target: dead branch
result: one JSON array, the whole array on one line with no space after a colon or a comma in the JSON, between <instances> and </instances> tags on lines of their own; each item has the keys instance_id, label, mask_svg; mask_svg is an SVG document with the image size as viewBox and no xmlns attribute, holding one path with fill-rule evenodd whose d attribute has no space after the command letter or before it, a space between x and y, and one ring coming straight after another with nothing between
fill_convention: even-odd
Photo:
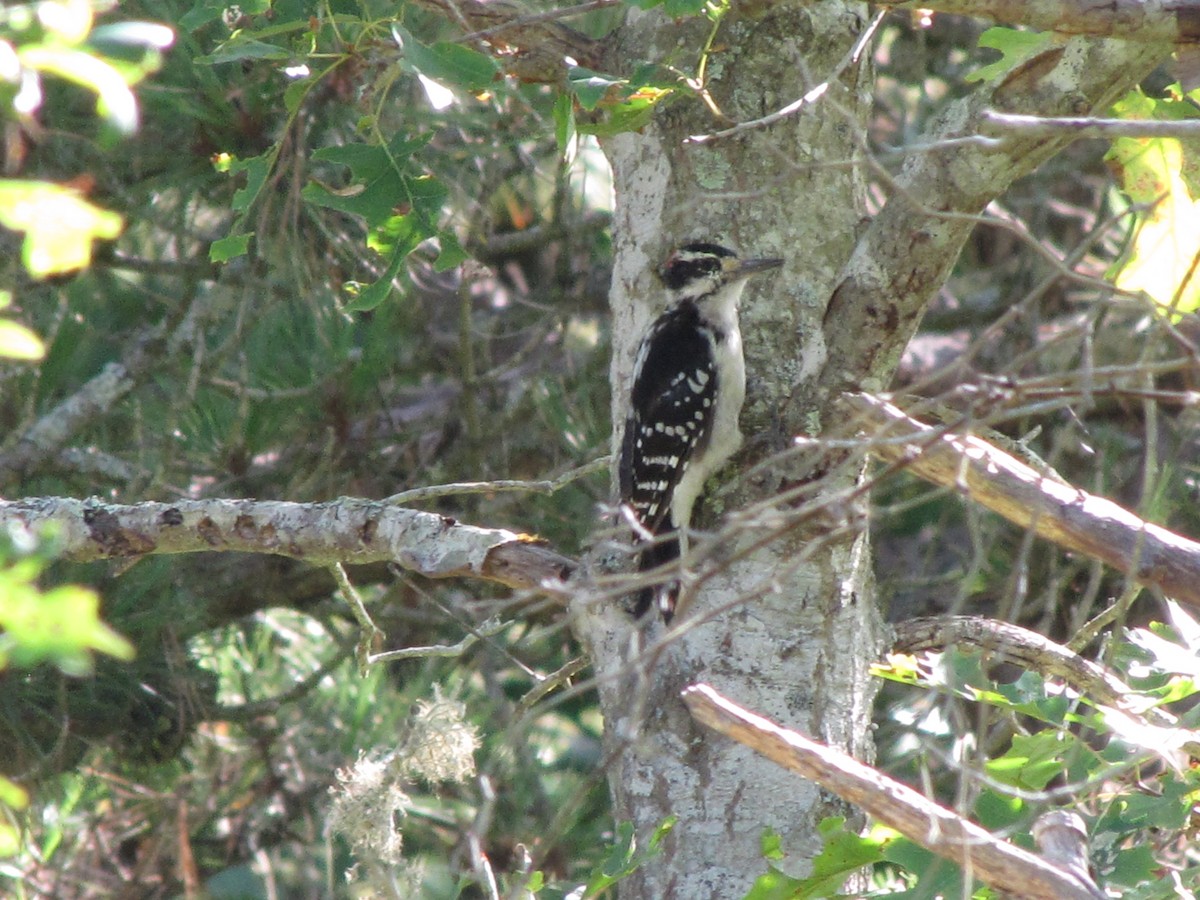
<instances>
[{"instance_id":1,"label":"dead branch","mask_svg":"<svg viewBox=\"0 0 1200 900\"><path fill-rule=\"evenodd\" d=\"M1099 895L1072 872L1061 870L1040 857L999 840L984 829L843 752L782 727L731 702L708 685L698 684L683 690L682 697L694 719L860 807L877 820L893 828L921 846L962 866L968 873L991 886L1030 900L1096 900Z\"/></svg>"},{"instance_id":2,"label":"dead branch","mask_svg":"<svg viewBox=\"0 0 1200 900\"><path fill-rule=\"evenodd\" d=\"M1142 584L1158 588L1173 599L1200 609L1200 544L1148 522L1110 501L1083 491L1037 470L980 438L945 428L934 428L917 421L886 400L860 393L844 398L870 436L869 451L879 459L898 464L931 483L958 490L977 503L1067 549L1103 561Z\"/></svg>"},{"instance_id":3,"label":"dead branch","mask_svg":"<svg viewBox=\"0 0 1200 900\"><path fill-rule=\"evenodd\" d=\"M502 529L484 528L460 523L450 517L351 498L315 504L245 500L207 500L123 505L64 498L34 498L0 503L0 528L16 525L35 531L51 526L56 528L63 556L78 561L211 551L235 551L281 555L316 564L393 562L410 571L432 578L475 577L500 583L512 588L558 594L577 564L553 551L537 538Z\"/></svg>"}]
</instances>

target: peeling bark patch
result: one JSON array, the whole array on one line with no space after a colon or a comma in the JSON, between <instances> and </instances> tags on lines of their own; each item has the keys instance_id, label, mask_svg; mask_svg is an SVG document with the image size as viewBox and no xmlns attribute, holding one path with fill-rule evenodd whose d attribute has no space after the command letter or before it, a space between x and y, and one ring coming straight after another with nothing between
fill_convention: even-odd
<instances>
[{"instance_id":1,"label":"peeling bark patch","mask_svg":"<svg viewBox=\"0 0 1200 900\"><path fill-rule=\"evenodd\" d=\"M217 546L224 543L220 529L214 521L209 516L204 516L199 521L196 527L198 535L207 543L211 546Z\"/></svg>"},{"instance_id":2,"label":"peeling bark patch","mask_svg":"<svg viewBox=\"0 0 1200 900\"><path fill-rule=\"evenodd\" d=\"M136 530L122 527L117 516L106 510L97 508L86 508L83 513L83 520L88 529L90 539L95 543L108 555L116 557L125 557L141 555L153 551L156 546L155 542L144 534Z\"/></svg>"},{"instance_id":3,"label":"peeling bark patch","mask_svg":"<svg viewBox=\"0 0 1200 900\"><path fill-rule=\"evenodd\" d=\"M254 517L246 515L239 515L235 521L233 528L234 534L243 540L252 541L256 539L259 530Z\"/></svg>"},{"instance_id":4,"label":"peeling bark patch","mask_svg":"<svg viewBox=\"0 0 1200 900\"><path fill-rule=\"evenodd\" d=\"M993 94L995 107L1002 111L1010 111L1016 108L1017 101L1026 100L1037 92L1041 82L1055 70L1064 55L1064 47L1051 47L1016 66L1005 77Z\"/></svg>"},{"instance_id":5,"label":"peeling bark patch","mask_svg":"<svg viewBox=\"0 0 1200 900\"><path fill-rule=\"evenodd\" d=\"M900 326L900 318L895 303L888 303L882 310L878 306L872 305L866 307L866 312L871 319L877 322L882 322L884 327L888 333L894 334Z\"/></svg>"},{"instance_id":6,"label":"peeling bark patch","mask_svg":"<svg viewBox=\"0 0 1200 900\"><path fill-rule=\"evenodd\" d=\"M441 516L441 522L443 526L448 528L453 527L458 524L456 519L452 517L446 516Z\"/></svg>"},{"instance_id":7,"label":"peeling bark patch","mask_svg":"<svg viewBox=\"0 0 1200 900\"><path fill-rule=\"evenodd\" d=\"M369 546L374 542L378 527L378 519L374 517L368 517L359 528L359 537L361 544Z\"/></svg>"},{"instance_id":8,"label":"peeling bark patch","mask_svg":"<svg viewBox=\"0 0 1200 900\"><path fill-rule=\"evenodd\" d=\"M162 512L159 517L160 523L165 526L179 526L183 524L183 516L179 509L175 507L169 507Z\"/></svg>"}]
</instances>

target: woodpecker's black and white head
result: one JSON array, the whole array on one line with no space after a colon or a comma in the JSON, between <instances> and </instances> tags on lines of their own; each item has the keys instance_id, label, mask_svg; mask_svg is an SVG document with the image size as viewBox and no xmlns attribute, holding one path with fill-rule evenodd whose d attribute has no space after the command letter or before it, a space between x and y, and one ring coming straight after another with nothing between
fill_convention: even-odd
<instances>
[{"instance_id":1,"label":"woodpecker's black and white head","mask_svg":"<svg viewBox=\"0 0 1200 900\"><path fill-rule=\"evenodd\" d=\"M667 290L672 304L685 300L692 300L698 302L727 300L736 305L747 278L755 274L780 266L784 260L773 258L741 259L730 249L713 243L703 242L692 242L680 246L669 255L658 274Z\"/></svg>"}]
</instances>

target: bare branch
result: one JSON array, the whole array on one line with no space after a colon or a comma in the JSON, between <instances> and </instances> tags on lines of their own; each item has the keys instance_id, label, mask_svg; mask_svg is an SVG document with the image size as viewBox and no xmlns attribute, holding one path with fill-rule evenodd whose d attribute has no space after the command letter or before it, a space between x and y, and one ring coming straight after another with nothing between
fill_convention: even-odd
<instances>
[{"instance_id":1,"label":"bare branch","mask_svg":"<svg viewBox=\"0 0 1200 900\"><path fill-rule=\"evenodd\" d=\"M1059 117L1010 114L987 109L982 115L986 132L998 136L1008 133L1018 133L1048 135L1068 135L1073 139L1096 138L1110 140L1118 137L1145 138L1174 137L1194 140L1200 133L1200 120L1175 120L1171 121L1080 117Z\"/></svg>"},{"instance_id":2,"label":"bare branch","mask_svg":"<svg viewBox=\"0 0 1200 900\"><path fill-rule=\"evenodd\" d=\"M1183 603L1200 609L1200 544L1144 520L1107 499L1090 494L1037 470L980 438L945 428L936 429L911 418L889 402L859 393L845 399L873 438L868 450L882 460L899 464L929 482L958 490L977 503L1063 547L1103 561L1144 585L1154 586Z\"/></svg>"},{"instance_id":3,"label":"bare branch","mask_svg":"<svg viewBox=\"0 0 1200 900\"><path fill-rule=\"evenodd\" d=\"M682 696L693 718L865 810L877 820L893 828L924 848L956 863L987 884L1030 900L1095 900L1097 895L1075 876L1026 851L996 839L988 831L839 750L782 727L733 703L707 685L699 684L684 689Z\"/></svg>"},{"instance_id":4,"label":"bare branch","mask_svg":"<svg viewBox=\"0 0 1200 900\"><path fill-rule=\"evenodd\" d=\"M408 570L431 578L472 577L498 582L509 587L558 594L577 564L551 550L536 538L510 531L466 525L446 516L385 505L377 501L348 498L317 504L244 500L213 500L123 505L63 498L37 498L0 503L0 528L16 524L36 531L52 523L57 529L64 557L78 561L219 550L275 554L319 564L391 561Z\"/></svg>"}]
</instances>

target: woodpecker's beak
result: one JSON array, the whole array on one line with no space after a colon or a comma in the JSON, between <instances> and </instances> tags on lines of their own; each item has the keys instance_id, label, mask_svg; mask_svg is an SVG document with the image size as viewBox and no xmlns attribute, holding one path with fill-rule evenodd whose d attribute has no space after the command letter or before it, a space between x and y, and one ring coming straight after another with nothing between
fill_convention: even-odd
<instances>
[{"instance_id":1,"label":"woodpecker's beak","mask_svg":"<svg viewBox=\"0 0 1200 900\"><path fill-rule=\"evenodd\" d=\"M779 267L784 263L783 259L775 258L737 259L733 258L725 261L724 266L726 277L731 280L744 278Z\"/></svg>"}]
</instances>

